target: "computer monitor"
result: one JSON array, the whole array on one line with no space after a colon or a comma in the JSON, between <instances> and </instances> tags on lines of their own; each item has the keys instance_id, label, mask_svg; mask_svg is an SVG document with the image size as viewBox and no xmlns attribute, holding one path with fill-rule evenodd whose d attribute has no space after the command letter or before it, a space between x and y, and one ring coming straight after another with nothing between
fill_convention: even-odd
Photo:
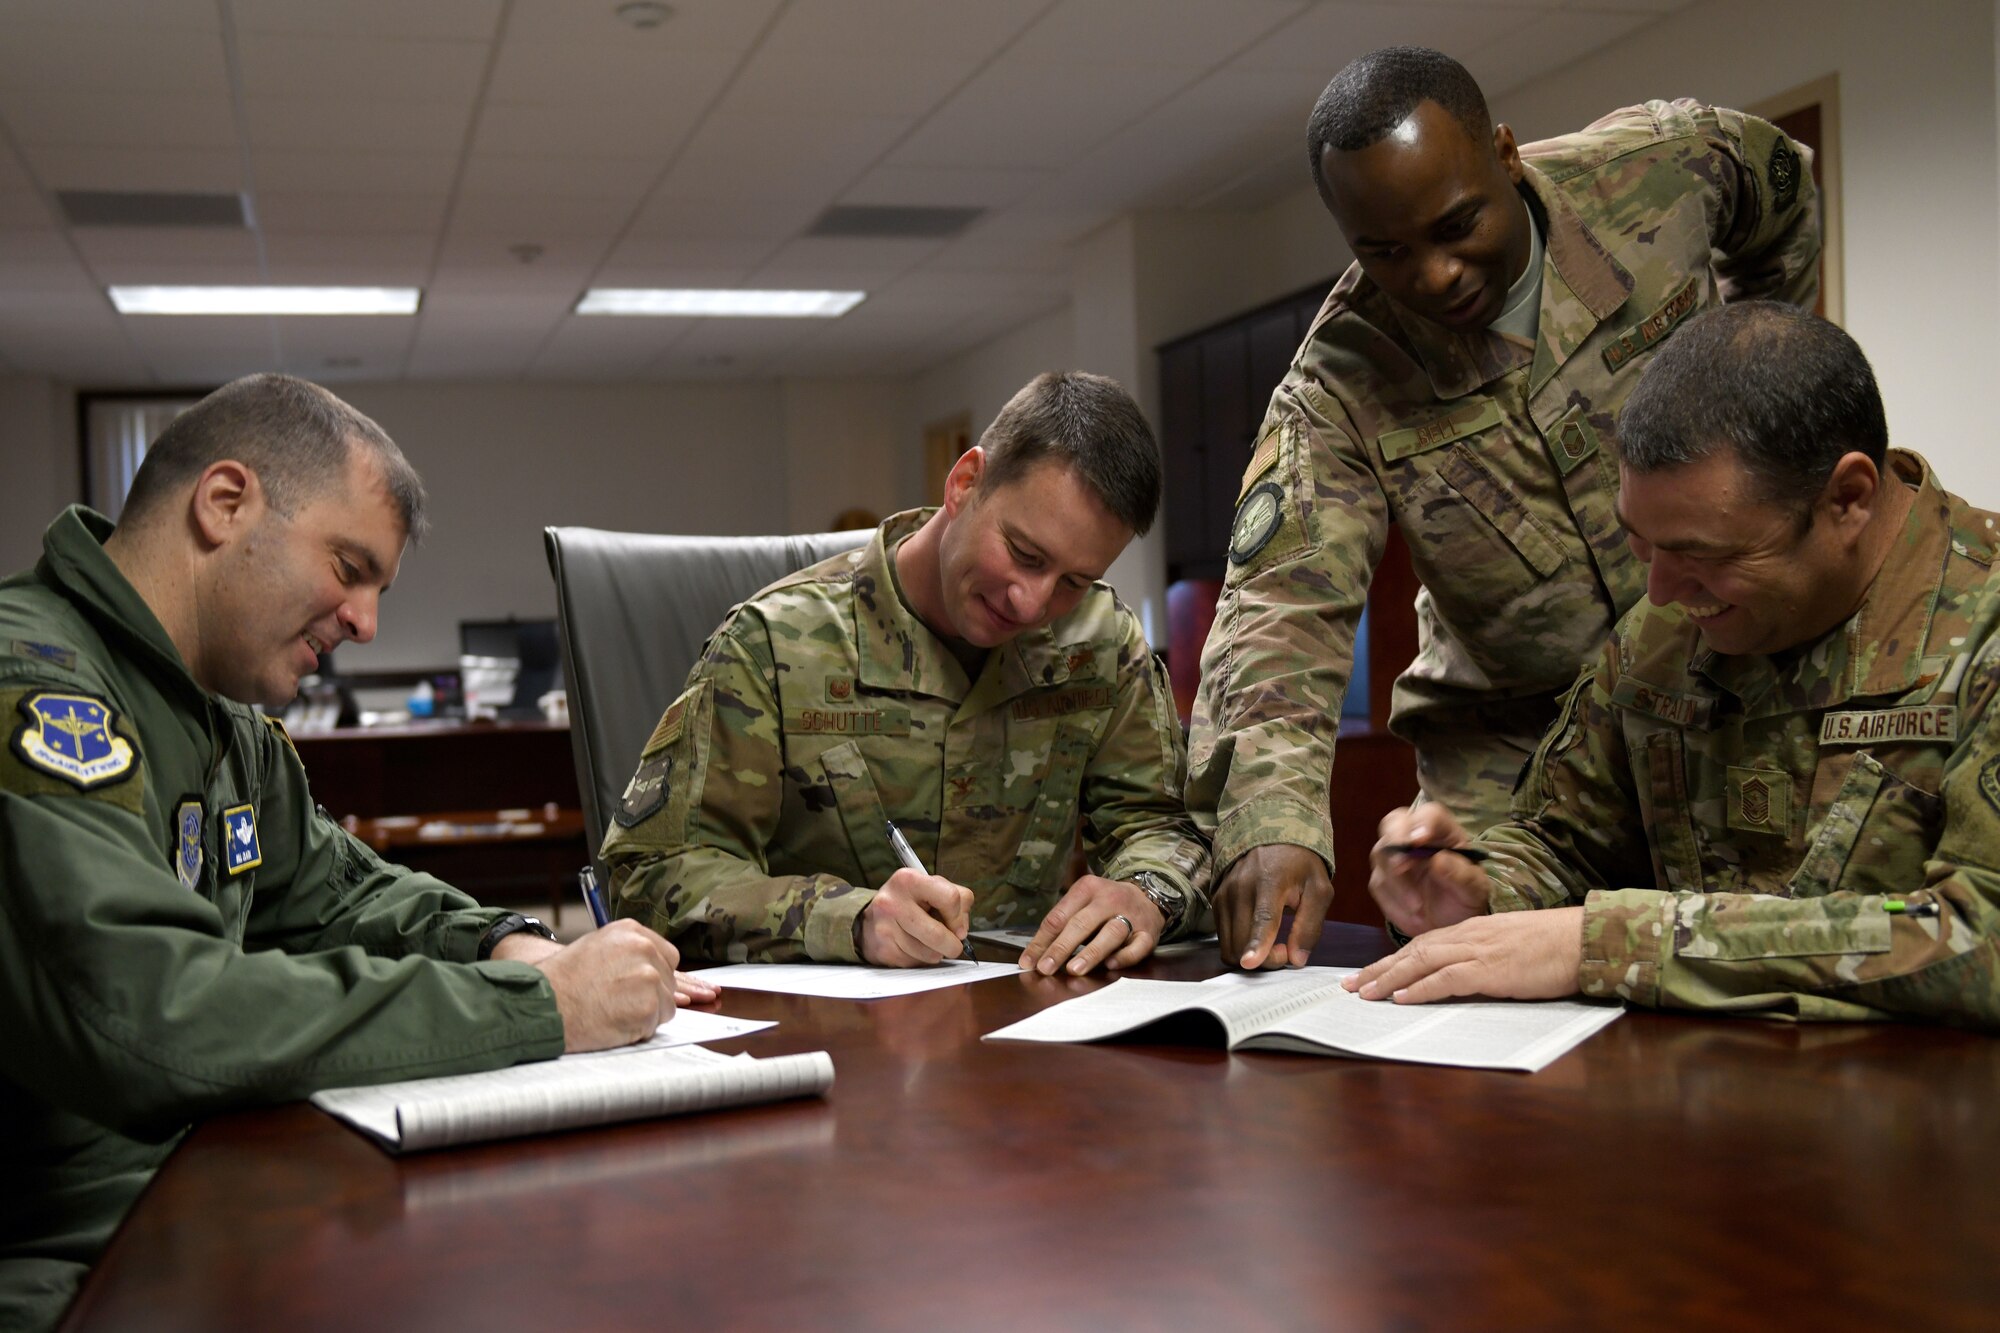
<instances>
[{"instance_id":1,"label":"computer monitor","mask_svg":"<svg viewBox=\"0 0 2000 1333\"><path fill-rule=\"evenodd\" d=\"M511 702L499 710L502 717L538 717L540 696L562 685L561 662L555 619L510 619L502 620L469 620L458 623L462 655L512 659L520 663Z\"/></svg>"}]
</instances>

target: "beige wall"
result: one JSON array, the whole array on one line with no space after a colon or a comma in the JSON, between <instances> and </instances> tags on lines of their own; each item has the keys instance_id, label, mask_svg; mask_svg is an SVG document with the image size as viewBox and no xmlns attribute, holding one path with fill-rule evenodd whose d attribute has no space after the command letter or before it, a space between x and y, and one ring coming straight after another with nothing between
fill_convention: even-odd
<instances>
[{"instance_id":1,"label":"beige wall","mask_svg":"<svg viewBox=\"0 0 2000 1333\"><path fill-rule=\"evenodd\" d=\"M0 511L0 576L30 566L40 557L42 532L60 508L81 497L74 394L68 386L38 377L0 377Z\"/></svg>"},{"instance_id":2,"label":"beige wall","mask_svg":"<svg viewBox=\"0 0 2000 1333\"><path fill-rule=\"evenodd\" d=\"M913 504L921 479L907 475L916 451L906 445L909 381L897 379L785 380L781 387L782 421L785 455L784 475L787 498L785 532L827 531L836 515L857 506L881 517Z\"/></svg>"}]
</instances>

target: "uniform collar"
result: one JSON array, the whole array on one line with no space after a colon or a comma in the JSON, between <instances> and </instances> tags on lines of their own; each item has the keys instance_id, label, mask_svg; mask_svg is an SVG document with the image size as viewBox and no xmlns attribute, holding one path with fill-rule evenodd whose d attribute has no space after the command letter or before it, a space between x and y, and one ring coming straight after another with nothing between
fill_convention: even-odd
<instances>
[{"instance_id":1,"label":"uniform collar","mask_svg":"<svg viewBox=\"0 0 2000 1333\"><path fill-rule=\"evenodd\" d=\"M206 694L192 678L178 650L157 616L108 555L103 545L114 529L113 521L83 505L71 505L45 530L43 566L46 577L89 612L94 620L197 693Z\"/></svg>"},{"instance_id":2,"label":"uniform collar","mask_svg":"<svg viewBox=\"0 0 2000 1333\"><path fill-rule=\"evenodd\" d=\"M1633 276L1617 261L1563 195L1538 169L1524 163L1524 185L1544 232L1545 260L1536 345L1531 348L1487 328L1461 333L1417 315L1391 300L1389 306L1428 374L1437 399L1455 399L1532 361L1531 391L1562 365L1601 322L1623 305L1635 287ZM1587 320L1558 307L1573 301L1589 313Z\"/></svg>"},{"instance_id":3,"label":"uniform collar","mask_svg":"<svg viewBox=\"0 0 2000 1333\"><path fill-rule=\"evenodd\" d=\"M1951 500L1922 456L1906 450L1890 450L1884 472L1915 491L1905 522L1855 615L1817 641L1789 656L1782 667L1763 654L1729 657L1698 647L1690 666L1752 707L1769 696L1792 708L1805 699L1820 707L1850 698L1905 694L1922 683L1931 649L1929 638L1952 548Z\"/></svg>"},{"instance_id":4,"label":"uniform collar","mask_svg":"<svg viewBox=\"0 0 2000 1333\"><path fill-rule=\"evenodd\" d=\"M972 682L943 640L926 625L905 602L893 566L893 551L938 511L933 507L896 513L885 520L861 552L853 580L861 684L870 688L914 692L971 703L998 702L1046 685L1058 684L1070 678L1072 654L1057 641L1065 619L1022 635L989 653L978 680Z\"/></svg>"}]
</instances>

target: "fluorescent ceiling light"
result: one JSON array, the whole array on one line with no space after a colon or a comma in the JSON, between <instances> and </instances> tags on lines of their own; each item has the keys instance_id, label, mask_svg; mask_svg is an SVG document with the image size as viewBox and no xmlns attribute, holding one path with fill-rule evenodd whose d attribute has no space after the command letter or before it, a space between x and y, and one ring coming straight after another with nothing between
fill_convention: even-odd
<instances>
[{"instance_id":1,"label":"fluorescent ceiling light","mask_svg":"<svg viewBox=\"0 0 2000 1333\"><path fill-rule=\"evenodd\" d=\"M708 317L840 317L866 297L865 291L832 291L714 289L588 289L574 309L580 315L679 316Z\"/></svg>"},{"instance_id":2,"label":"fluorescent ceiling light","mask_svg":"<svg viewBox=\"0 0 2000 1333\"><path fill-rule=\"evenodd\" d=\"M115 309L124 314L183 315L412 315L418 310L421 289L352 286L322 287L264 286L110 286L107 291Z\"/></svg>"}]
</instances>

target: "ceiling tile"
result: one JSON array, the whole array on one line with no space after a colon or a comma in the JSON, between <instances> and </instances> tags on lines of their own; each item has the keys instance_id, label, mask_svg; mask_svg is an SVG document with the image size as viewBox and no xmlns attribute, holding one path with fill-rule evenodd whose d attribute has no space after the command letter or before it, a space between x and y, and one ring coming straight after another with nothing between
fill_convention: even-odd
<instances>
[{"instance_id":1,"label":"ceiling tile","mask_svg":"<svg viewBox=\"0 0 2000 1333\"><path fill-rule=\"evenodd\" d=\"M1465 66L1480 83L1489 98L1497 98L1543 74L1556 69L1655 20L1655 15L1641 11L1610 13L1567 12L1543 17L1464 58Z\"/></svg>"},{"instance_id":2,"label":"ceiling tile","mask_svg":"<svg viewBox=\"0 0 2000 1333\"><path fill-rule=\"evenodd\" d=\"M909 62L985 60L1020 35L1049 6L1049 0L988 0L952 6L949 22L942 22L937 0L813 0L789 6L766 40L764 50L787 55L880 58Z\"/></svg>"},{"instance_id":3,"label":"ceiling tile","mask_svg":"<svg viewBox=\"0 0 2000 1333\"><path fill-rule=\"evenodd\" d=\"M219 11L213 0L0 0L0 27L11 34L23 25L66 25L98 30L146 29L153 30L184 28L212 31L219 29Z\"/></svg>"},{"instance_id":4,"label":"ceiling tile","mask_svg":"<svg viewBox=\"0 0 2000 1333\"><path fill-rule=\"evenodd\" d=\"M707 105L728 81L737 61L711 50L679 50L645 42L620 45L535 42L509 38L501 47L487 92L489 102L541 105L595 104L656 111L682 107L689 115Z\"/></svg>"},{"instance_id":5,"label":"ceiling tile","mask_svg":"<svg viewBox=\"0 0 2000 1333\"><path fill-rule=\"evenodd\" d=\"M257 222L266 235L345 233L434 233L443 221L447 199L446 194L380 194L333 192L294 192L259 190L254 203Z\"/></svg>"},{"instance_id":6,"label":"ceiling tile","mask_svg":"<svg viewBox=\"0 0 2000 1333\"><path fill-rule=\"evenodd\" d=\"M1231 65L1241 71L1296 72L1317 81L1300 112L1301 127L1319 93L1343 66L1365 53L1391 44L1420 44L1460 53L1471 51L1534 21L1539 15L1531 8L1510 5L1381 3L1344 3L1315 5L1241 54Z\"/></svg>"},{"instance_id":7,"label":"ceiling tile","mask_svg":"<svg viewBox=\"0 0 2000 1333\"><path fill-rule=\"evenodd\" d=\"M805 229L824 210L819 198L809 195L786 199L741 198L727 199L684 199L657 194L634 215L628 237L704 239L741 242L787 239Z\"/></svg>"},{"instance_id":8,"label":"ceiling tile","mask_svg":"<svg viewBox=\"0 0 2000 1333\"><path fill-rule=\"evenodd\" d=\"M73 262L74 254L67 239L61 231L49 226L6 227L4 221L0 221L0 264L34 264L48 262Z\"/></svg>"},{"instance_id":9,"label":"ceiling tile","mask_svg":"<svg viewBox=\"0 0 2000 1333\"><path fill-rule=\"evenodd\" d=\"M442 103L464 108L476 97L491 48L488 42L245 33L239 44L244 91L251 99L268 98L362 105L376 102Z\"/></svg>"},{"instance_id":10,"label":"ceiling tile","mask_svg":"<svg viewBox=\"0 0 2000 1333\"><path fill-rule=\"evenodd\" d=\"M304 194L342 193L400 195L448 194L457 173L458 152L396 152L357 150L288 148L259 150L252 154L252 163L258 191Z\"/></svg>"},{"instance_id":11,"label":"ceiling tile","mask_svg":"<svg viewBox=\"0 0 2000 1333\"><path fill-rule=\"evenodd\" d=\"M918 128L887 159L891 165L908 166L1051 169L1067 165L1098 142L1133 121L1198 77L1202 71L1185 67L1105 66L1080 79L1075 71L1008 60L991 67Z\"/></svg>"},{"instance_id":12,"label":"ceiling tile","mask_svg":"<svg viewBox=\"0 0 2000 1333\"><path fill-rule=\"evenodd\" d=\"M635 209L631 200L586 198L554 193L546 194L480 195L462 194L453 205L450 221L451 237L503 237L512 242L529 241L542 243L561 238L597 238L607 242L619 233Z\"/></svg>"},{"instance_id":13,"label":"ceiling tile","mask_svg":"<svg viewBox=\"0 0 2000 1333\"><path fill-rule=\"evenodd\" d=\"M146 29L123 26L55 26L7 24L7 40L0 44L0 86L13 96L28 91L74 90L97 92L113 90L126 95L165 93L226 93L228 80L220 31ZM45 14L57 7L43 5Z\"/></svg>"},{"instance_id":14,"label":"ceiling tile","mask_svg":"<svg viewBox=\"0 0 2000 1333\"><path fill-rule=\"evenodd\" d=\"M1307 8L1303 0L1234 0L1226 5L1202 0L1065 0L1047 12L1009 51L1009 58L1052 67L1097 69L1108 64L1206 66L1237 52Z\"/></svg>"},{"instance_id":15,"label":"ceiling tile","mask_svg":"<svg viewBox=\"0 0 2000 1333\"><path fill-rule=\"evenodd\" d=\"M531 374L602 379L630 378L645 374L654 358L671 346L698 321L643 318L588 317L570 315L557 328L531 366Z\"/></svg>"},{"instance_id":16,"label":"ceiling tile","mask_svg":"<svg viewBox=\"0 0 2000 1333\"><path fill-rule=\"evenodd\" d=\"M943 167L878 166L864 174L839 200L848 204L999 208L1011 203L1051 177L1052 173L1027 170L987 169L966 169Z\"/></svg>"},{"instance_id":17,"label":"ceiling tile","mask_svg":"<svg viewBox=\"0 0 2000 1333\"><path fill-rule=\"evenodd\" d=\"M251 143L259 148L316 149L380 151L389 144L404 152L458 152L463 145L471 117L470 102L459 104L334 99L306 100L288 97L248 95Z\"/></svg>"},{"instance_id":18,"label":"ceiling tile","mask_svg":"<svg viewBox=\"0 0 2000 1333\"><path fill-rule=\"evenodd\" d=\"M635 30L616 17L614 5L562 0L514 0L508 20L508 40L536 45L572 43L675 50L732 51L747 49L768 22L781 0L671 0L672 17L665 24L650 30Z\"/></svg>"},{"instance_id":19,"label":"ceiling tile","mask_svg":"<svg viewBox=\"0 0 2000 1333\"><path fill-rule=\"evenodd\" d=\"M424 232L345 234L290 232L267 235L265 245L267 257L274 270L287 267L347 268L365 272L373 268L420 272L428 268L436 247L434 237Z\"/></svg>"},{"instance_id":20,"label":"ceiling tile","mask_svg":"<svg viewBox=\"0 0 2000 1333\"><path fill-rule=\"evenodd\" d=\"M469 194L516 193L531 196L558 194L602 199L618 199L633 204L649 191L659 175L660 163L649 159L582 156L574 152L550 155L475 153L468 157L458 188Z\"/></svg>"},{"instance_id":21,"label":"ceiling tile","mask_svg":"<svg viewBox=\"0 0 2000 1333\"><path fill-rule=\"evenodd\" d=\"M256 237L247 229L197 228L136 228L80 227L69 230L77 249L88 262L123 261L177 263L254 263L257 257Z\"/></svg>"},{"instance_id":22,"label":"ceiling tile","mask_svg":"<svg viewBox=\"0 0 2000 1333\"><path fill-rule=\"evenodd\" d=\"M160 149L42 145L24 145L21 151L40 183L50 190L81 189L233 192L242 188L242 160L238 151L215 149Z\"/></svg>"},{"instance_id":23,"label":"ceiling tile","mask_svg":"<svg viewBox=\"0 0 2000 1333\"><path fill-rule=\"evenodd\" d=\"M325 0L231 0L237 30L246 33L280 33L343 36L490 39L496 35L505 0L354 0L330 4Z\"/></svg>"},{"instance_id":24,"label":"ceiling tile","mask_svg":"<svg viewBox=\"0 0 2000 1333\"><path fill-rule=\"evenodd\" d=\"M79 89L34 93L12 90L0 95L0 114L21 143L89 145L129 148L234 148L238 141L233 112L225 90L219 87L207 93L137 95L90 93Z\"/></svg>"},{"instance_id":25,"label":"ceiling tile","mask_svg":"<svg viewBox=\"0 0 2000 1333\"><path fill-rule=\"evenodd\" d=\"M673 199L830 199L843 192L909 131L911 122L900 118L839 116L804 118L725 116L719 114L707 119L661 184L658 196Z\"/></svg>"},{"instance_id":26,"label":"ceiling tile","mask_svg":"<svg viewBox=\"0 0 2000 1333\"><path fill-rule=\"evenodd\" d=\"M559 105L488 102L479 115L473 146L476 153L503 155L554 156L581 154L589 157L638 159L664 166L668 154L690 133L699 107L695 103L670 114L641 110L628 104L600 103Z\"/></svg>"},{"instance_id":27,"label":"ceiling tile","mask_svg":"<svg viewBox=\"0 0 2000 1333\"><path fill-rule=\"evenodd\" d=\"M932 57L919 62L888 54L838 55L809 51L781 54L765 50L755 56L732 83L719 108L722 112L766 117L790 113L818 116L921 116L935 108L977 71L978 62L971 58L954 60Z\"/></svg>"},{"instance_id":28,"label":"ceiling tile","mask_svg":"<svg viewBox=\"0 0 2000 1333\"><path fill-rule=\"evenodd\" d=\"M0 190L0 229L31 229L53 227L58 221L54 210L41 195L23 190Z\"/></svg>"}]
</instances>

